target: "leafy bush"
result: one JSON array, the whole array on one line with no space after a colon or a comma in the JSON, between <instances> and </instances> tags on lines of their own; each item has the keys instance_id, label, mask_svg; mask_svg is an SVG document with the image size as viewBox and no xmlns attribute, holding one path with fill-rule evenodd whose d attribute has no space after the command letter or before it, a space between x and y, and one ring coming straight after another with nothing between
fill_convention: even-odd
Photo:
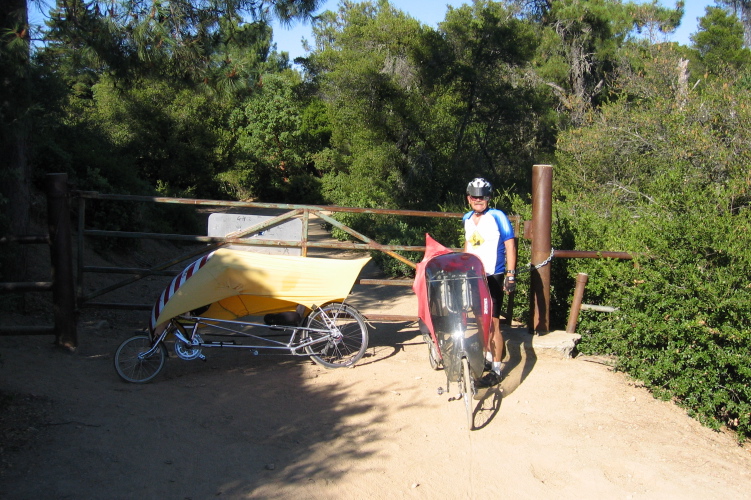
<instances>
[{"instance_id":1,"label":"leafy bush","mask_svg":"<svg viewBox=\"0 0 751 500\"><path fill-rule=\"evenodd\" d=\"M585 302L618 307L616 314L584 313L580 317L581 352L616 355L618 368L643 381L658 397L675 401L703 423L714 428L726 424L742 440L751 436L751 281L751 214L748 170L751 154L746 145L751 137L747 124L751 116L751 98L745 88L735 87L733 82L710 82L690 94L682 94L678 86L663 96L666 87L654 86L650 94L630 83L648 87L650 82L632 80L623 85L626 97L601 108L585 127L560 136L555 202L558 225L566 226L571 249L632 251L637 257L633 262L580 259L570 269L569 282L573 282L575 272L586 272L590 277Z\"/></svg>"},{"instance_id":2,"label":"leafy bush","mask_svg":"<svg viewBox=\"0 0 751 500\"><path fill-rule=\"evenodd\" d=\"M609 315L583 312L578 330L583 334L581 352L617 355L617 367L643 381L659 397L674 400L707 425L716 428L723 424L737 431L739 438L751 436L751 369L748 364L751 347L751 251L746 244L751 220L751 212L747 209L737 214L721 214L705 211L698 221L695 214L681 214L669 222L657 214L637 220L609 217L607 222L618 228L630 222L634 227L631 237L643 233L643 248L634 263L595 261L581 263L578 267L590 275L586 301L617 306L618 312ZM647 235L652 226L661 227L660 234Z\"/></svg>"}]
</instances>

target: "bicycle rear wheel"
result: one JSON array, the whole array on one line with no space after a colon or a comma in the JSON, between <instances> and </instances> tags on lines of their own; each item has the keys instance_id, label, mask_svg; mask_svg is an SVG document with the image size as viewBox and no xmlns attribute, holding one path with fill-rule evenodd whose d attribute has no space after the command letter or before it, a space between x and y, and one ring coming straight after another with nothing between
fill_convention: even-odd
<instances>
[{"instance_id":1,"label":"bicycle rear wheel","mask_svg":"<svg viewBox=\"0 0 751 500\"><path fill-rule=\"evenodd\" d=\"M151 350L152 346L152 341L149 336L139 335L130 338L121 343L116 352L114 358L114 365L117 373L123 380L133 383L145 383L156 377L163 368L167 354L165 346L160 342L154 352L147 357L143 355Z\"/></svg>"},{"instance_id":2,"label":"bicycle rear wheel","mask_svg":"<svg viewBox=\"0 0 751 500\"><path fill-rule=\"evenodd\" d=\"M472 430L474 427L473 402L473 394L474 380L471 373L469 363L467 358L463 357L461 362L462 366L462 371L460 383L460 389L462 398L464 401L468 424L468 430Z\"/></svg>"},{"instance_id":3,"label":"bicycle rear wheel","mask_svg":"<svg viewBox=\"0 0 751 500\"><path fill-rule=\"evenodd\" d=\"M335 368L352 366L363 356L368 344L368 330L364 319L356 309L344 303L332 303L316 310L308 317L306 328L320 330L316 331L304 330L301 336L303 342L314 341L311 345L306 346L305 350L317 364L329 368Z\"/></svg>"}]
</instances>

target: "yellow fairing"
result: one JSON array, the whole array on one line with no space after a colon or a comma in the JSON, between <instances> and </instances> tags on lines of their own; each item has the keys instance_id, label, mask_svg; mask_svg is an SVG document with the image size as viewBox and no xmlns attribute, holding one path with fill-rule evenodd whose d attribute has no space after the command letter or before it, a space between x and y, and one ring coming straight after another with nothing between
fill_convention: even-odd
<instances>
[{"instance_id":1,"label":"yellow fairing","mask_svg":"<svg viewBox=\"0 0 751 500\"><path fill-rule=\"evenodd\" d=\"M232 319L243 316L293 310L299 303L307 308L333 301L342 301L347 297L361 270L370 258L347 260L263 254L225 249L220 249L170 297L156 320L157 328L176 316L210 304L210 308L201 315L219 319Z\"/></svg>"}]
</instances>

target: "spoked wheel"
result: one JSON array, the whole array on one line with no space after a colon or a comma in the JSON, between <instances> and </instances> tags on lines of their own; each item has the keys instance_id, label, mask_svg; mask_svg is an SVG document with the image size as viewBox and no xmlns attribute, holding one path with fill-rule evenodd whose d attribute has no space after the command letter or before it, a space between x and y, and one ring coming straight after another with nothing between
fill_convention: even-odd
<instances>
[{"instance_id":1,"label":"spoked wheel","mask_svg":"<svg viewBox=\"0 0 751 500\"><path fill-rule=\"evenodd\" d=\"M460 389L462 398L464 401L468 423L468 430L472 430L474 426L473 403L474 383L467 358L463 356L462 361L462 374L460 382Z\"/></svg>"},{"instance_id":2,"label":"spoked wheel","mask_svg":"<svg viewBox=\"0 0 751 500\"><path fill-rule=\"evenodd\" d=\"M158 375L164 365L167 353L163 343L160 342L149 356L145 356L152 348L152 341L150 337L139 335L130 338L124 341L118 348L114 357L114 366L119 376L125 381L133 383L145 383L151 380Z\"/></svg>"},{"instance_id":3,"label":"spoked wheel","mask_svg":"<svg viewBox=\"0 0 751 500\"><path fill-rule=\"evenodd\" d=\"M368 333L365 321L357 310L345 303L332 303L314 311L308 318L306 327L323 331L302 331L302 342L314 341L311 345L305 347L306 351L317 364L329 368L335 368L352 366L364 355L368 342Z\"/></svg>"},{"instance_id":4,"label":"spoked wheel","mask_svg":"<svg viewBox=\"0 0 751 500\"><path fill-rule=\"evenodd\" d=\"M442 367L442 361L439 354L436 346L432 339L429 336L426 340L428 347L428 352L430 365L433 370L440 370Z\"/></svg>"}]
</instances>

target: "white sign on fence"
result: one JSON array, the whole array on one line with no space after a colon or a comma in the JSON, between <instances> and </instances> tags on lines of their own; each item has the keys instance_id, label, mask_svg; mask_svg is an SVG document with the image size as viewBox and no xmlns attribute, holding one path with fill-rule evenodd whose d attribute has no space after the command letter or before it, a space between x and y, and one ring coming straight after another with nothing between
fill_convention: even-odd
<instances>
[{"instance_id":1,"label":"white sign on fence","mask_svg":"<svg viewBox=\"0 0 751 500\"><path fill-rule=\"evenodd\" d=\"M209 216L208 223L208 236L217 237L224 237L231 233L249 228L272 218L272 216L241 214L230 214L214 213ZM283 223L253 235L249 239L280 240L302 242L302 221L298 219L289 219ZM301 255L301 248L297 247L230 245L229 248L267 254Z\"/></svg>"}]
</instances>

